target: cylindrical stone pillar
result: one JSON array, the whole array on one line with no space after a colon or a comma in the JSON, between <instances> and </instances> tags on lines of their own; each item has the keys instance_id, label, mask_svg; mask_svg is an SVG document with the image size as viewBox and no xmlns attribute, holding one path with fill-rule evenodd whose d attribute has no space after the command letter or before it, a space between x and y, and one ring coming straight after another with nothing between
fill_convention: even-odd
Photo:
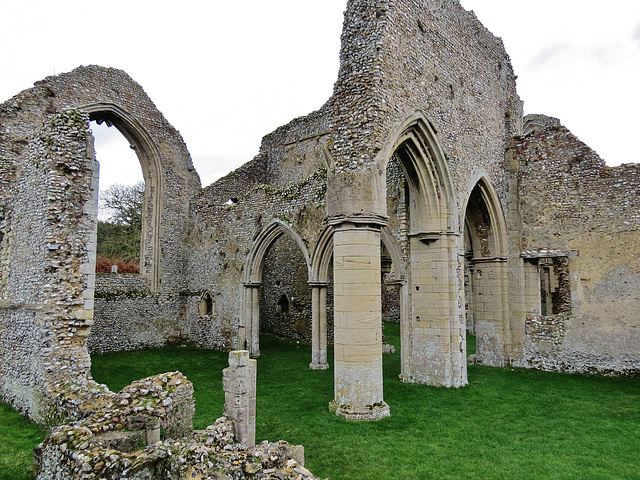
<instances>
[{"instance_id":1,"label":"cylindrical stone pillar","mask_svg":"<svg viewBox=\"0 0 640 480\"><path fill-rule=\"evenodd\" d=\"M332 405L337 415L350 420L376 420L390 415L389 408L383 399L381 305L380 229L377 225L346 222L336 226L334 233L334 355L335 397Z\"/></svg>"},{"instance_id":2,"label":"cylindrical stone pillar","mask_svg":"<svg viewBox=\"0 0 640 480\"><path fill-rule=\"evenodd\" d=\"M316 285L312 284L312 361L309 366L311 370L318 370L328 369L327 359L326 314L326 284Z\"/></svg>"}]
</instances>

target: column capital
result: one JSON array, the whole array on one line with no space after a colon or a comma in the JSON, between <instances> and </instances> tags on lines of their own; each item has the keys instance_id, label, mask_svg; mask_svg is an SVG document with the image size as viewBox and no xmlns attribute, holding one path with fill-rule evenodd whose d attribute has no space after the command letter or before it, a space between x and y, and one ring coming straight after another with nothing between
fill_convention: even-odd
<instances>
[{"instance_id":1,"label":"column capital","mask_svg":"<svg viewBox=\"0 0 640 480\"><path fill-rule=\"evenodd\" d=\"M331 226L343 226L347 224L351 224L357 227L366 226L372 226L378 228L386 226L388 222L388 217L376 214L358 213L352 214L341 214L330 216L325 219L326 223Z\"/></svg>"}]
</instances>

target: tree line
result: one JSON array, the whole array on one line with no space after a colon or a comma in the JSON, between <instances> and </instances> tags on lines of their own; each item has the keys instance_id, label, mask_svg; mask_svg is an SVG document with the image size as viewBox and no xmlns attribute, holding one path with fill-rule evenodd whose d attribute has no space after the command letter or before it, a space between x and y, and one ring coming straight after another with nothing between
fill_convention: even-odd
<instances>
[{"instance_id":1,"label":"tree line","mask_svg":"<svg viewBox=\"0 0 640 480\"><path fill-rule=\"evenodd\" d=\"M142 223L142 211L145 186L145 182L141 181L133 185L112 184L99 195L99 212L97 234L97 257L96 273L111 273L111 265L118 265L118 273L139 273L140 250Z\"/></svg>"}]
</instances>

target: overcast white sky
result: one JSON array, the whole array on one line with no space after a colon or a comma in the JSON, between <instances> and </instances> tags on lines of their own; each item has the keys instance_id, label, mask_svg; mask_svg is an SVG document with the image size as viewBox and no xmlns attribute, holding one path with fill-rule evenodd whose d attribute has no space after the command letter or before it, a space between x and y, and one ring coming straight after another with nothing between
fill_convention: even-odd
<instances>
[{"instance_id":1,"label":"overcast white sky","mask_svg":"<svg viewBox=\"0 0 640 480\"><path fill-rule=\"evenodd\" d=\"M330 96L338 71L340 36L346 0L266 0L220 1L111 0L104 3L79 0L0 0L0 101L4 101L48 75L70 71L79 65L95 64L123 69L139 82L171 124L182 133L204 186L251 159L257 152L262 137L290 120L318 109ZM640 160L638 150L632 146L638 131L637 113L640 109L640 0L610 0L606 4L593 0L462 0L496 36L502 37L518 77L518 91L525 104L525 113L542 113L557 117L611 165ZM128 156L138 172L137 162L121 136L98 137L97 150L102 170L101 185L135 182L136 176L117 164L116 158ZM124 145L124 152L116 148L117 139Z\"/></svg>"}]
</instances>

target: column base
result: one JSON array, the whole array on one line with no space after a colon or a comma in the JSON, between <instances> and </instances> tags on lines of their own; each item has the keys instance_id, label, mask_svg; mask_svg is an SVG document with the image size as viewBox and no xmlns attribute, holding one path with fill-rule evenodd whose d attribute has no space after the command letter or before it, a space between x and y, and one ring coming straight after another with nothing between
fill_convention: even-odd
<instances>
[{"instance_id":1,"label":"column base","mask_svg":"<svg viewBox=\"0 0 640 480\"><path fill-rule=\"evenodd\" d=\"M309 364L309 368L312 370L324 370L329 369L329 365L326 363L313 363L313 362Z\"/></svg>"},{"instance_id":2,"label":"column base","mask_svg":"<svg viewBox=\"0 0 640 480\"><path fill-rule=\"evenodd\" d=\"M385 401L370 405L354 407L349 405L336 405L334 400L329 405L329 410L336 413L335 415L347 420L356 421L376 421L386 417L390 416L390 408Z\"/></svg>"}]
</instances>

